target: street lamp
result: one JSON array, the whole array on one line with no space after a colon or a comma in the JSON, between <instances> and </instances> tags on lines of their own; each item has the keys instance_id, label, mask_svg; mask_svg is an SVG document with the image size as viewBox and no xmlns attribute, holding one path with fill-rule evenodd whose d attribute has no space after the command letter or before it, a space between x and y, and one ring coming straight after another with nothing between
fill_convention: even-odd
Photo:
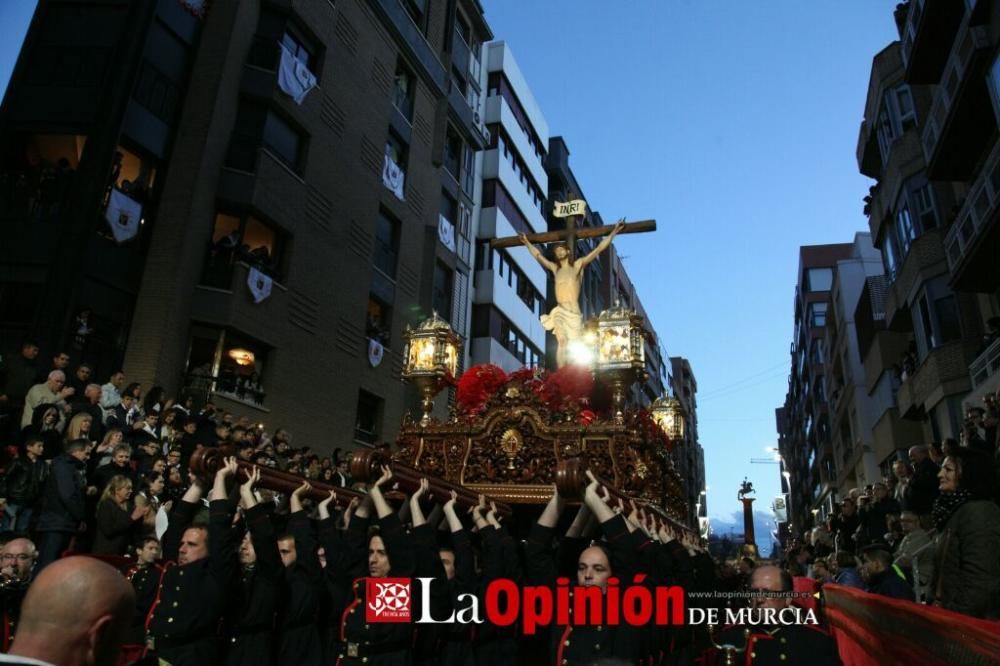
<instances>
[{"instance_id":1,"label":"street lamp","mask_svg":"<svg viewBox=\"0 0 1000 666\"><path fill-rule=\"evenodd\" d=\"M611 384L615 412L614 417L617 424L624 424L623 402L626 385L645 378L645 367L642 319L634 311L617 305L601 313L597 319L596 332L596 346L597 350L595 368L597 374Z\"/></svg>"},{"instance_id":2,"label":"street lamp","mask_svg":"<svg viewBox=\"0 0 1000 666\"><path fill-rule=\"evenodd\" d=\"M462 345L461 340L446 321L442 319L434 312L431 317L420 323L415 330L407 326L403 334L406 341L404 352L404 365L401 378L413 382L421 393L422 399L421 405L423 414L419 424L425 428L430 422L430 413L433 408L433 399L447 381L455 377Z\"/></svg>"}]
</instances>

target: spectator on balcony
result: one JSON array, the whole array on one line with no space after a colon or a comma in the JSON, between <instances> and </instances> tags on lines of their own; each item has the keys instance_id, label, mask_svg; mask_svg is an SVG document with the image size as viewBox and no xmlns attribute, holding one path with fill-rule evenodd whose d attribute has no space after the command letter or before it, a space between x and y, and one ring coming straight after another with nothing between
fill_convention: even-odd
<instances>
[{"instance_id":1,"label":"spectator on balcony","mask_svg":"<svg viewBox=\"0 0 1000 666\"><path fill-rule=\"evenodd\" d=\"M927 446L923 445L910 447L908 456L913 469L913 479L909 482L910 490L910 503L908 507L919 515L924 516L930 514L932 506L938 494L938 466L930 460Z\"/></svg>"},{"instance_id":2,"label":"spectator on balcony","mask_svg":"<svg viewBox=\"0 0 1000 666\"><path fill-rule=\"evenodd\" d=\"M983 343L978 353L981 354L999 339L1000 341L1000 317L992 317L986 320L986 327L987 329L983 337Z\"/></svg>"},{"instance_id":3,"label":"spectator on balcony","mask_svg":"<svg viewBox=\"0 0 1000 666\"><path fill-rule=\"evenodd\" d=\"M912 584L918 601L926 601L926 595L928 584L933 575L934 546L930 536L920 525L918 516L914 511L904 510L901 515L900 522L904 535L895 552L894 564L902 570Z\"/></svg>"},{"instance_id":4,"label":"spectator on balcony","mask_svg":"<svg viewBox=\"0 0 1000 666\"><path fill-rule=\"evenodd\" d=\"M863 549L863 556L862 575L867 584L867 592L893 598L914 601L914 592L899 569L893 565L893 560L886 544L873 544Z\"/></svg>"},{"instance_id":5,"label":"spectator on balcony","mask_svg":"<svg viewBox=\"0 0 1000 666\"><path fill-rule=\"evenodd\" d=\"M982 451L990 455L993 455L993 442L986 439L985 418L986 413L984 408L979 407L972 407L966 411L966 418L963 424L961 435L961 445Z\"/></svg>"},{"instance_id":6,"label":"spectator on balcony","mask_svg":"<svg viewBox=\"0 0 1000 666\"><path fill-rule=\"evenodd\" d=\"M860 524L860 517L857 511L856 500L849 496L841 502L842 511L831 519L831 531L834 535L838 551L844 551L855 552L855 540L854 536Z\"/></svg>"},{"instance_id":7,"label":"spectator on balcony","mask_svg":"<svg viewBox=\"0 0 1000 666\"><path fill-rule=\"evenodd\" d=\"M65 425L65 415L69 410L67 400L74 395L74 389L65 386L65 374L60 370L52 370L44 382L32 386L27 393L21 419L21 427L24 428L32 424L35 408L41 405L55 405L58 409L59 420L57 427L61 432Z\"/></svg>"},{"instance_id":8,"label":"spectator on balcony","mask_svg":"<svg viewBox=\"0 0 1000 666\"><path fill-rule=\"evenodd\" d=\"M946 458L939 473L940 494L934 504L932 515L937 529L934 577L931 586L935 604L947 609L981 618L1000 619L1000 508L993 500L996 488L993 463L989 456L973 449L959 448Z\"/></svg>"}]
</instances>

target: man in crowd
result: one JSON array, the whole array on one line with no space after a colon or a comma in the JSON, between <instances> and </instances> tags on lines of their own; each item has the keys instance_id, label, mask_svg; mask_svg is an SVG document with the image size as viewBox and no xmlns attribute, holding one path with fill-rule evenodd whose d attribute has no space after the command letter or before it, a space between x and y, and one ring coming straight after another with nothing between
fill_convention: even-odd
<instances>
[{"instance_id":1,"label":"man in crowd","mask_svg":"<svg viewBox=\"0 0 1000 666\"><path fill-rule=\"evenodd\" d=\"M37 528L39 536L39 553L38 570L42 569L56 560L65 551L73 536L84 528L86 495L88 491L86 483L86 470L90 444L87 440L79 439L67 443L65 452L54 458L51 463L51 472L43 493L42 506Z\"/></svg>"},{"instance_id":2,"label":"man in crowd","mask_svg":"<svg viewBox=\"0 0 1000 666\"><path fill-rule=\"evenodd\" d=\"M8 663L96 666L116 663L132 612L134 601L130 586L117 570L98 560L86 557L69 557L55 563L40 574L28 591L23 604L18 631L8 655Z\"/></svg>"},{"instance_id":3,"label":"man in crowd","mask_svg":"<svg viewBox=\"0 0 1000 666\"><path fill-rule=\"evenodd\" d=\"M72 404L72 414L85 413L91 416L91 422L90 437L92 441L100 442L103 438L105 430L104 423L104 412L100 406L101 388L98 384L90 383L76 393L76 399Z\"/></svg>"},{"instance_id":4,"label":"man in crowd","mask_svg":"<svg viewBox=\"0 0 1000 666\"><path fill-rule=\"evenodd\" d=\"M50 366L46 368L39 368L36 377L35 383L43 383L50 372L57 370L67 374L71 358L67 352L59 352L53 355Z\"/></svg>"},{"instance_id":5,"label":"man in crowd","mask_svg":"<svg viewBox=\"0 0 1000 666\"><path fill-rule=\"evenodd\" d=\"M886 544L872 544L863 550L862 574L867 584L867 591L871 593L898 599L914 601L914 595L913 591L898 568L893 565L893 560Z\"/></svg>"},{"instance_id":6,"label":"man in crowd","mask_svg":"<svg viewBox=\"0 0 1000 666\"><path fill-rule=\"evenodd\" d=\"M919 525L919 517L914 511L904 510L901 514L900 521L904 536L897 548L895 554L894 565L903 571L912 583L918 601L926 600L924 596L933 574L934 558L934 548L932 540L925 530Z\"/></svg>"},{"instance_id":7,"label":"man in crowd","mask_svg":"<svg viewBox=\"0 0 1000 666\"><path fill-rule=\"evenodd\" d=\"M10 423L4 423L0 419L0 436L7 435L13 436L19 429L24 407L25 396L34 383L38 371L37 366L38 346L33 340L25 340L21 345L19 354L10 358L6 363L0 364L0 417L5 417Z\"/></svg>"},{"instance_id":8,"label":"man in crowd","mask_svg":"<svg viewBox=\"0 0 1000 666\"><path fill-rule=\"evenodd\" d=\"M87 363L81 363L71 377L68 379L67 384L70 388L73 388L75 396L82 396L86 387L91 381L91 377L93 369L91 365Z\"/></svg>"},{"instance_id":9,"label":"man in crowd","mask_svg":"<svg viewBox=\"0 0 1000 666\"><path fill-rule=\"evenodd\" d=\"M0 647L4 653L9 650L13 638L18 629L22 603L33 573L37 558L36 546L29 538L15 538L6 544L0 551L0 580L4 581L0 593L0 621L2 621L2 643Z\"/></svg>"},{"instance_id":10,"label":"man in crowd","mask_svg":"<svg viewBox=\"0 0 1000 666\"><path fill-rule=\"evenodd\" d=\"M65 374L60 370L53 370L48 376L44 383L40 383L31 387L27 393L21 419L21 429L31 424L35 408L43 404L53 404L59 406L59 423L57 427L61 431L65 427L66 415L69 410L67 399L74 395L74 389L65 386Z\"/></svg>"},{"instance_id":11,"label":"man in crowd","mask_svg":"<svg viewBox=\"0 0 1000 666\"><path fill-rule=\"evenodd\" d=\"M109 428L118 428L127 434L131 428L134 417L133 408L135 401L134 395L121 395L119 402L108 415L106 423Z\"/></svg>"},{"instance_id":12,"label":"man in crowd","mask_svg":"<svg viewBox=\"0 0 1000 666\"><path fill-rule=\"evenodd\" d=\"M5 528L20 534L27 534L35 510L43 492L50 468L42 458L45 443L38 437L29 437L23 444L22 453L9 464L0 484L0 496L7 500L7 508L2 523Z\"/></svg>"},{"instance_id":13,"label":"man in crowd","mask_svg":"<svg viewBox=\"0 0 1000 666\"><path fill-rule=\"evenodd\" d=\"M908 451L908 455L913 471L913 477L910 482L910 504L909 508L920 516L929 516L933 504L938 495L938 488L939 482L937 477L939 469L937 465L929 459L928 447L924 445L912 446Z\"/></svg>"},{"instance_id":14,"label":"man in crowd","mask_svg":"<svg viewBox=\"0 0 1000 666\"><path fill-rule=\"evenodd\" d=\"M120 392L125 383L125 376L123 372L117 371L111 375L109 382L101 387L101 396L100 405L107 415L116 408L121 402L121 396Z\"/></svg>"}]
</instances>

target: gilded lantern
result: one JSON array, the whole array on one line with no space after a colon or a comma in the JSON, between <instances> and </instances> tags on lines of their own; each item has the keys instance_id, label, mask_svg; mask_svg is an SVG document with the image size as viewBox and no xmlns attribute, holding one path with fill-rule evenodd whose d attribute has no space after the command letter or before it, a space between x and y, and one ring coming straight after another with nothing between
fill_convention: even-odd
<instances>
[{"instance_id":1,"label":"gilded lantern","mask_svg":"<svg viewBox=\"0 0 1000 666\"><path fill-rule=\"evenodd\" d=\"M405 362L402 372L403 379L411 381L419 388L422 396L422 415L421 424L426 426L430 421L430 413L433 407L433 398L442 388L446 380L454 377L458 369L458 361L462 345L461 340L446 321L439 317L436 312L431 317L422 322L414 329L406 328L404 335L406 342L404 353Z\"/></svg>"},{"instance_id":2,"label":"gilded lantern","mask_svg":"<svg viewBox=\"0 0 1000 666\"><path fill-rule=\"evenodd\" d=\"M650 408L651 415L672 441L678 441L684 438L685 417L683 408L679 400L673 397L663 396L654 401Z\"/></svg>"}]
</instances>

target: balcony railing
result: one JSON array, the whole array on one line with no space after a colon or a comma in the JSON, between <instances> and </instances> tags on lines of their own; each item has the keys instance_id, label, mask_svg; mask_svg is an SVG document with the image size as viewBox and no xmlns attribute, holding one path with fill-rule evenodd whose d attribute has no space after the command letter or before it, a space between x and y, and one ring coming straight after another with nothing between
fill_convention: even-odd
<instances>
[{"instance_id":1,"label":"balcony railing","mask_svg":"<svg viewBox=\"0 0 1000 666\"><path fill-rule=\"evenodd\" d=\"M997 339L984 350L969 366L969 371L974 388L982 384L993 375L1000 371L1000 339Z\"/></svg>"},{"instance_id":2,"label":"balcony railing","mask_svg":"<svg viewBox=\"0 0 1000 666\"><path fill-rule=\"evenodd\" d=\"M989 38L984 26L971 26L965 21L959 30L934 97L922 135L921 141L928 163L932 160L956 100L958 92L977 51L989 47Z\"/></svg>"},{"instance_id":3,"label":"balcony railing","mask_svg":"<svg viewBox=\"0 0 1000 666\"><path fill-rule=\"evenodd\" d=\"M263 387L258 383L254 383L244 378L225 374L215 375L199 373L188 373L184 379L185 389L199 399L205 401L215 395L221 396L257 408L262 408L266 397Z\"/></svg>"},{"instance_id":4,"label":"balcony railing","mask_svg":"<svg viewBox=\"0 0 1000 666\"><path fill-rule=\"evenodd\" d=\"M970 192L945 238L946 253L949 269L953 273L965 257L995 213L1000 202L1000 140L994 146L975 181L970 188Z\"/></svg>"}]
</instances>

